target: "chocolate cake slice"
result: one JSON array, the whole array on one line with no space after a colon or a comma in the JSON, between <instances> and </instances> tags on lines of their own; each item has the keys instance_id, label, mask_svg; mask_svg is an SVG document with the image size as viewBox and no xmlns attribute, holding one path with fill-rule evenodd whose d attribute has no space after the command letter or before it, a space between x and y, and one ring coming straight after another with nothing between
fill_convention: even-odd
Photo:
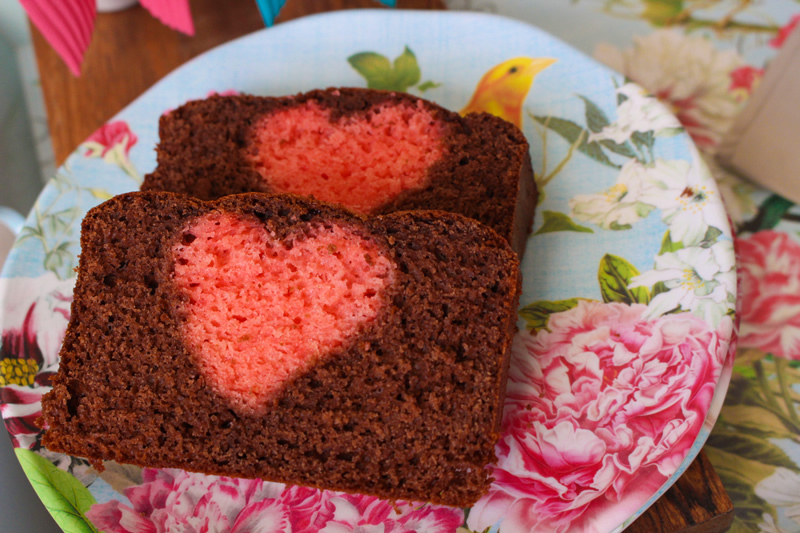
<instances>
[{"instance_id":1,"label":"chocolate cake slice","mask_svg":"<svg viewBox=\"0 0 800 533\"><path fill-rule=\"evenodd\" d=\"M158 169L146 176L141 190L162 190L188 194L207 201L242 192L293 193L341 204L364 214L384 214L400 210L433 209L459 213L487 224L508 240L520 255L530 231L537 197L528 145L521 131L510 123L489 114L471 114L464 117L430 102L408 94L353 88L317 90L288 97L262 97L246 95L216 96L188 103L161 117L159 128L160 140L157 150Z\"/></svg>"},{"instance_id":2,"label":"chocolate cake slice","mask_svg":"<svg viewBox=\"0 0 800 533\"><path fill-rule=\"evenodd\" d=\"M120 195L91 210L83 220L79 269L71 316L52 390L42 401L46 448L88 458L99 466L101 460L268 480L369 494L389 498L468 506L488 489L487 465L494 460L520 282L517 257L505 240L483 224L456 214L432 211L402 212L368 218L331 205L291 195L240 194L209 202L171 193L139 192Z\"/></svg>"}]
</instances>

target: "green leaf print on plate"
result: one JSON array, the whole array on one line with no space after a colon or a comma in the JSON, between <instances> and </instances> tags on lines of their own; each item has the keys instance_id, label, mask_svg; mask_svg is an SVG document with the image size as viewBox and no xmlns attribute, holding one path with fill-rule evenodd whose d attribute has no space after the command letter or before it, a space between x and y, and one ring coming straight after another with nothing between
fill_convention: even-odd
<instances>
[{"instance_id":1,"label":"green leaf print on plate","mask_svg":"<svg viewBox=\"0 0 800 533\"><path fill-rule=\"evenodd\" d=\"M28 241L37 241L43 255L42 265L45 271L53 272L59 279L67 279L75 276L79 246L81 221L87 209L113 196L109 190L101 187L87 187L82 185L67 163L52 178L49 185L56 194L46 197L40 197L35 205L31 216L22 228L14 246L18 248Z\"/></svg>"},{"instance_id":2,"label":"green leaf print on plate","mask_svg":"<svg viewBox=\"0 0 800 533\"><path fill-rule=\"evenodd\" d=\"M604 302L617 302L630 304L637 303L647 304L650 300L650 293L646 287L640 287L629 289L628 286L634 277L641 273L631 263L620 257L607 253L601 260L598 271L598 280L600 284L601 292Z\"/></svg>"},{"instance_id":3,"label":"green leaf print on plate","mask_svg":"<svg viewBox=\"0 0 800 533\"><path fill-rule=\"evenodd\" d=\"M669 229L663 236L659 255L676 252L687 247L680 241L673 241ZM708 248L717 242L722 233L718 228L711 226L709 227L701 240L695 245L704 248Z\"/></svg>"},{"instance_id":4,"label":"green leaf print on plate","mask_svg":"<svg viewBox=\"0 0 800 533\"><path fill-rule=\"evenodd\" d=\"M668 230L664 235L659 253L660 256L666 253L672 253L684 248L684 244L680 241L676 242L672 240L670 231Z\"/></svg>"},{"instance_id":5,"label":"green leaf print on plate","mask_svg":"<svg viewBox=\"0 0 800 533\"><path fill-rule=\"evenodd\" d=\"M599 133L602 129L610 124L610 122L605 114L600 107L587 97L580 95L576 95L585 103L585 115L588 128L595 133Z\"/></svg>"},{"instance_id":6,"label":"green leaf print on plate","mask_svg":"<svg viewBox=\"0 0 800 533\"><path fill-rule=\"evenodd\" d=\"M41 500L59 526L67 533L97 533L97 530L84 515L96 501L87 488L72 475L59 469L45 458L27 449L16 447L15 452L24 471Z\"/></svg>"},{"instance_id":7,"label":"green leaf print on plate","mask_svg":"<svg viewBox=\"0 0 800 533\"><path fill-rule=\"evenodd\" d=\"M569 310L577 306L579 301L583 298L571 298L571 299L556 301L548 301L544 300L531 303L519 310L519 314L526 322L526 328L533 333L537 333L543 329L548 330L547 325L549 318L551 314Z\"/></svg>"},{"instance_id":8,"label":"green leaf print on plate","mask_svg":"<svg viewBox=\"0 0 800 533\"><path fill-rule=\"evenodd\" d=\"M620 168L620 166L612 162L606 155L600 146L597 142L586 142L590 131L571 121L566 119L549 116L530 115L533 119L547 128L555 132L572 145L577 145L578 150L596 161L613 168Z\"/></svg>"},{"instance_id":9,"label":"green leaf print on plate","mask_svg":"<svg viewBox=\"0 0 800 533\"><path fill-rule=\"evenodd\" d=\"M366 79L368 88L375 89L405 92L421 80L421 72L415 54L406 46L402 54L396 58L392 64L387 57L372 51L362 52L351 55L347 60L354 69ZM419 89L423 92L439 85L427 80Z\"/></svg>"},{"instance_id":10,"label":"green leaf print on plate","mask_svg":"<svg viewBox=\"0 0 800 533\"><path fill-rule=\"evenodd\" d=\"M592 229L575 223L568 215L553 211L543 211L544 220L542 226L533 234L536 235L553 232L565 231L569 231L587 233L595 233Z\"/></svg>"},{"instance_id":11,"label":"green leaf print on plate","mask_svg":"<svg viewBox=\"0 0 800 533\"><path fill-rule=\"evenodd\" d=\"M443 84L437 83L430 80L427 80L419 85L417 88L420 92L424 92L430 89L434 89L439 87Z\"/></svg>"}]
</instances>

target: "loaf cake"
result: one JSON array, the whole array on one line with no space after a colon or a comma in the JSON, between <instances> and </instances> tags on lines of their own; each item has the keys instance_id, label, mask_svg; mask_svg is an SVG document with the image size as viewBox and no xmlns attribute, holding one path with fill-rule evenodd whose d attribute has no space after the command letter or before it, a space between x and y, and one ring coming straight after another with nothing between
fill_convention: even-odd
<instances>
[{"instance_id":1,"label":"loaf cake","mask_svg":"<svg viewBox=\"0 0 800 533\"><path fill-rule=\"evenodd\" d=\"M42 404L46 448L88 458L100 468L102 459L153 467L175 467L202 473L261 479L417 501L467 507L489 488L487 465L494 461L520 282L517 257L505 240L488 227L460 215L434 211L415 211L368 217L332 205L293 195L239 194L208 202L164 191L122 194L91 210L83 220L80 259L71 317L63 344L59 372Z\"/></svg>"},{"instance_id":2,"label":"loaf cake","mask_svg":"<svg viewBox=\"0 0 800 533\"><path fill-rule=\"evenodd\" d=\"M288 97L262 97L247 95L214 96L185 104L160 118L156 171L146 176L141 190L161 190L188 194L207 201L242 192L292 193L341 204L364 214L384 214L400 210L433 209L459 213L483 222L505 237L521 255L530 230L537 198L528 145L521 131L510 123L485 112L463 116L409 94L354 88L315 90Z\"/></svg>"}]
</instances>

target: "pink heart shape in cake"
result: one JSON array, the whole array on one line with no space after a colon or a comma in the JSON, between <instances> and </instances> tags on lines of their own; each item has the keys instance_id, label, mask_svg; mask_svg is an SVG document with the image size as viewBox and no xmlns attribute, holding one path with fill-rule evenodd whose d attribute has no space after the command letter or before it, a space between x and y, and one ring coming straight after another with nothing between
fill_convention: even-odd
<instances>
[{"instance_id":1,"label":"pink heart shape in cake","mask_svg":"<svg viewBox=\"0 0 800 533\"><path fill-rule=\"evenodd\" d=\"M442 138L444 127L419 101L415 107L409 104L383 104L357 116L347 116L331 122L329 110L321 108L316 102L311 101L266 115L253 126L253 149L248 154L249 159L274 191L314 197L323 201L339 203L359 212L370 212L388 203L406 190L423 188L427 183L428 169L445 154Z\"/></svg>"},{"instance_id":2,"label":"pink heart shape in cake","mask_svg":"<svg viewBox=\"0 0 800 533\"><path fill-rule=\"evenodd\" d=\"M213 213L198 218L184 230L182 239L173 248L175 284L188 297L186 307L185 340L201 371L213 388L241 412L256 413L294 376L341 346L365 324L374 319L382 306L381 292L394 281L394 264L380 252L378 245L344 225L307 225L282 240L255 218Z\"/></svg>"}]
</instances>

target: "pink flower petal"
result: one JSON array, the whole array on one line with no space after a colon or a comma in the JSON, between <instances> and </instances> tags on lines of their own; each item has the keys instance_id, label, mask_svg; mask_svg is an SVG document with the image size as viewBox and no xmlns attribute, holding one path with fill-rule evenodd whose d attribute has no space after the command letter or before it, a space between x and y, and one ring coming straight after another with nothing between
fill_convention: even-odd
<instances>
[{"instance_id":1,"label":"pink flower petal","mask_svg":"<svg viewBox=\"0 0 800 533\"><path fill-rule=\"evenodd\" d=\"M226 513L218 503L211 498L203 503L198 503L194 510L192 518L199 519L199 533L213 533L219 531L230 531L230 522ZM197 524L198 520L192 520L193 523Z\"/></svg>"},{"instance_id":2,"label":"pink flower petal","mask_svg":"<svg viewBox=\"0 0 800 533\"><path fill-rule=\"evenodd\" d=\"M196 474L174 469L146 469L142 471L143 484L126 489L126 494L134 505L135 510L117 501L94 505L91 511L110 533L144 531L145 525L159 532L181 531L199 533L222 531L230 533L275 533L282 532L305 533L329 532L390 533L415 531L437 533L450 533L463 523L463 512L458 509L402 501L390 502L373 497L296 487L262 481Z\"/></svg>"},{"instance_id":3,"label":"pink flower petal","mask_svg":"<svg viewBox=\"0 0 800 533\"><path fill-rule=\"evenodd\" d=\"M495 480L489 492L470 512L469 527L479 531L503 519L502 531L548 531L593 530L603 513L614 515L617 504L627 509L639 508L652 493L650 485L660 486L684 459L700 429L708 409L728 350L730 327L724 324L719 333L689 313L667 315L651 320L643 318L646 306L581 301L575 309L551 315L547 330L531 335L520 332L514 346L503 425L504 435L496 447L497 463L491 471Z\"/></svg>"},{"instance_id":4,"label":"pink flower petal","mask_svg":"<svg viewBox=\"0 0 800 533\"><path fill-rule=\"evenodd\" d=\"M208 491L197 503L194 512L195 516L200 516L206 513L205 508L216 508L216 510L224 515L228 524L232 523L236 518L239 513L247 504L244 492L239 490L234 484L217 483L213 490Z\"/></svg>"},{"instance_id":5,"label":"pink flower petal","mask_svg":"<svg viewBox=\"0 0 800 533\"><path fill-rule=\"evenodd\" d=\"M462 510L452 508L429 505L425 505L406 514L397 522L402 525L398 533L450 533L457 530L462 525L464 518Z\"/></svg>"},{"instance_id":6,"label":"pink flower petal","mask_svg":"<svg viewBox=\"0 0 800 533\"><path fill-rule=\"evenodd\" d=\"M129 507L115 500L106 503L93 505L85 514L96 528L107 533L157 533L157 529L154 523Z\"/></svg>"},{"instance_id":7,"label":"pink flower petal","mask_svg":"<svg viewBox=\"0 0 800 533\"><path fill-rule=\"evenodd\" d=\"M742 302L740 340L741 346L754 348L790 359L800 359L800 245L783 232L767 230L736 240L740 262Z\"/></svg>"},{"instance_id":8,"label":"pink flower petal","mask_svg":"<svg viewBox=\"0 0 800 533\"><path fill-rule=\"evenodd\" d=\"M166 505L167 499L172 490L172 485L160 479L145 484L131 487L125 490L125 494L133 505L135 510L144 515L149 515L156 509L163 509Z\"/></svg>"},{"instance_id":9,"label":"pink flower petal","mask_svg":"<svg viewBox=\"0 0 800 533\"><path fill-rule=\"evenodd\" d=\"M328 502L336 494L332 492L298 486L289 486L279 495L279 501L291 510L293 531L302 532L319 531L334 515L334 506Z\"/></svg>"},{"instance_id":10,"label":"pink flower petal","mask_svg":"<svg viewBox=\"0 0 800 533\"><path fill-rule=\"evenodd\" d=\"M286 507L275 499L266 499L252 504L242 510L232 528L230 533L273 533L292 532L292 527L289 512Z\"/></svg>"},{"instance_id":11,"label":"pink flower petal","mask_svg":"<svg viewBox=\"0 0 800 533\"><path fill-rule=\"evenodd\" d=\"M10 385L0 388L0 406L39 404L43 395L51 389L49 387L37 388L24 387L15 385ZM5 409L2 416L7 416ZM8 414L13 416L13 411Z\"/></svg>"},{"instance_id":12,"label":"pink flower petal","mask_svg":"<svg viewBox=\"0 0 800 533\"><path fill-rule=\"evenodd\" d=\"M517 497L505 492L502 487L498 487L479 500L470 510L467 520L467 525L470 530L481 531L493 525L503 518L508 515L508 511L514 503L519 500Z\"/></svg>"},{"instance_id":13,"label":"pink flower petal","mask_svg":"<svg viewBox=\"0 0 800 533\"><path fill-rule=\"evenodd\" d=\"M35 422L41 415L41 411L37 410L35 413L25 416L18 416L4 419L6 428L11 435L25 434L32 435L38 434L40 430Z\"/></svg>"},{"instance_id":14,"label":"pink flower petal","mask_svg":"<svg viewBox=\"0 0 800 533\"><path fill-rule=\"evenodd\" d=\"M125 155L128 156L131 148L135 145L138 140L137 136L131 131L127 123L123 121L113 121L105 124L99 128L87 138L86 142L95 142L99 144L103 147L100 157L104 157L107 152L120 145Z\"/></svg>"}]
</instances>

